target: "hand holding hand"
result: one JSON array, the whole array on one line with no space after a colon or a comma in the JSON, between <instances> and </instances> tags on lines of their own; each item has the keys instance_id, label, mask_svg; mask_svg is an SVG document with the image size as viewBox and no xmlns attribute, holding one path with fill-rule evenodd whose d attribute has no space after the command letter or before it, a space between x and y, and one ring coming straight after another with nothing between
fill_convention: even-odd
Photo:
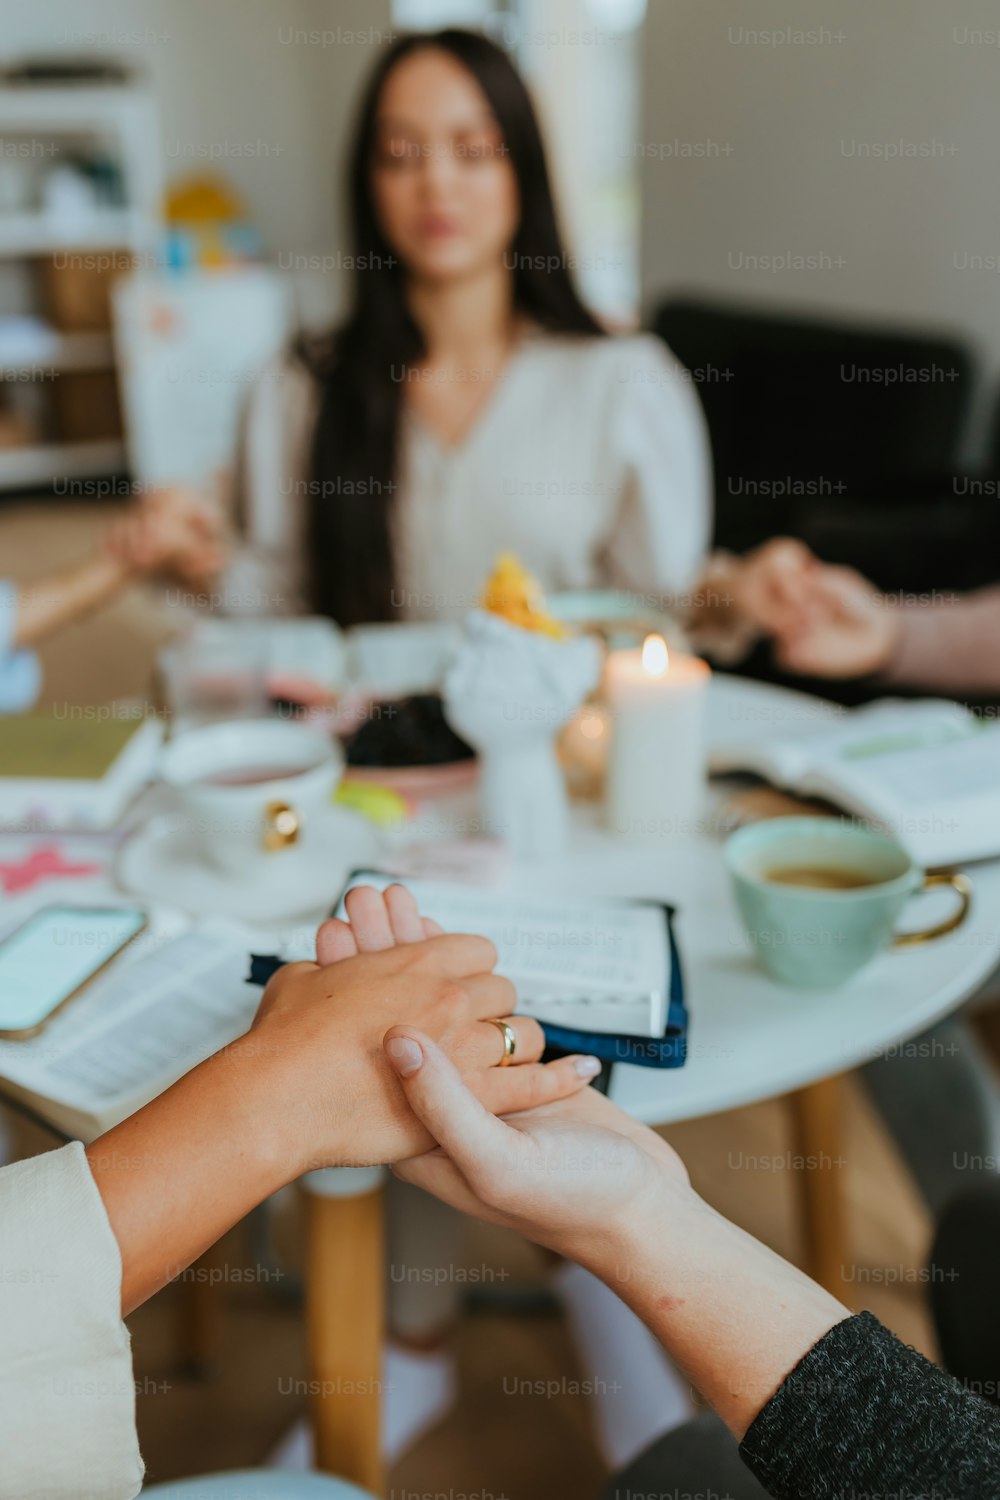
<instances>
[{"instance_id":1,"label":"hand holding hand","mask_svg":"<svg viewBox=\"0 0 1000 1500\"><path fill-rule=\"evenodd\" d=\"M739 560L733 588L737 607L763 634L774 635L803 627L811 616L813 605L813 582L822 565L806 545L793 538L777 537L754 549Z\"/></svg>"},{"instance_id":2,"label":"hand holding hand","mask_svg":"<svg viewBox=\"0 0 1000 1500\"><path fill-rule=\"evenodd\" d=\"M656 1133L631 1119L605 1097L591 1089L507 1119L494 1118L475 1097L440 1047L414 1027L397 1026L385 1035L385 1052L402 1083L407 1103L440 1148L394 1167L397 1176L421 1187L467 1213L513 1229L609 1279L609 1263L635 1236L656 1235L673 1197L689 1197L687 1173L677 1154Z\"/></svg>"},{"instance_id":3,"label":"hand holding hand","mask_svg":"<svg viewBox=\"0 0 1000 1500\"><path fill-rule=\"evenodd\" d=\"M427 1149L434 1142L408 1105L382 1049L383 1034L395 1023L413 1024L435 1039L485 1110L503 1112L522 1110L581 1090L597 1070L591 1058L566 1058L544 1066L538 1062L544 1048L542 1028L530 1017L512 1016L517 996L510 982L492 972L497 951L485 937L442 935L436 924L422 921L412 896L399 885L381 893L359 886L347 896L348 924L334 919L322 925L317 936L317 963L286 964L269 982L249 1036L273 1118L280 1122L281 1140L296 1164L289 1177L318 1166L387 1163ZM516 1034L515 1065L501 1068L505 1041L492 1019L503 1018Z\"/></svg>"},{"instance_id":4,"label":"hand holding hand","mask_svg":"<svg viewBox=\"0 0 1000 1500\"><path fill-rule=\"evenodd\" d=\"M683 1165L666 1142L591 1089L508 1120L494 1119L473 1097L439 1047L409 1026L387 1032L385 1050L401 1080L410 1107L439 1142L439 1149L394 1167L395 1174L426 1189L467 1213L515 1230L586 1267L605 1282L637 1312L738 1438L807 1350L848 1311L807 1278L710 1209L689 1186Z\"/></svg>"},{"instance_id":5,"label":"hand holding hand","mask_svg":"<svg viewBox=\"0 0 1000 1500\"><path fill-rule=\"evenodd\" d=\"M205 499L193 491L175 487L153 492L112 525L104 538L104 549L129 572L141 575L164 572L191 586L205 586L223 569L226 559L220 516Z\"/></svg>"},{"instance_id":6,"label":"hand holding hand","mask_svg":"<svg viewBox=\"0 0 1000 1500\"><path fill-rule=\"evenodd\" d=\"M491 942L478 936L445 936L421 920L412 896L397 886L384 894L358 887L346 898L351 925L335 921L323 925L317 937L318 962L286 965L269 982L249 1033L210 1057L88 1148L89 1164L123 1256L122 1305L126 1312L157 1290L259 1202L312 1167L382 1164L427 1149L434 1141L411 1110L381 1044L384 1034L396 1022L415 1024L435 1039L487 1110L510 1111L577 1092L593 1074L589 1059L566 1059L542 1066L542 1029L530 1018L510 1016L516 996L510 983L491 972L497 956ZM505 1050L498 1027L483 1022L504 1016L518 1039L512 1067L498 1067ZM145 1163L158 1163L153 1182Z\"/></svg>"},{"instance_id":7,"label":"hand holding hand","mask_svg":"<svg viewBox=\"0 0 1000 1500\"><path fill-rule=\"evenodd\" d=\"M854 569L821 565L812 581L812 607L803 621L775 634L775 655L780 664L791 672L824 677L845 678L862 676L885 670L891 661L899 640L900 620L898 613L884 601L872 584Z\"/></svg>"},{"instance_id":8,"label":"hand holding hand","mask_svg":"<svg viewBox=\"0 0 1000 1500\"><path fill-rule=\"evenodd\" d=\"M776 538L748 554L741 562L736 589L738 608L764 633L773 637L775 658L787 670L802 674L842 678L860 676L886 668L898 639L898 616L881 601L873 585L853 569L823 564L805 545L791 538Z\"/></svg>"}]
</instances>

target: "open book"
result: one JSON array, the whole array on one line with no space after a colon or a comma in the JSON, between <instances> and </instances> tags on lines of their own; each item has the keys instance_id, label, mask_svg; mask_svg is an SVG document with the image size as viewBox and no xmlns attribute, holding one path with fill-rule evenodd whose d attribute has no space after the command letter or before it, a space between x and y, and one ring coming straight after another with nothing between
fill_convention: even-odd
<instances>
[{"instance_id":1,"label":"open book","mask_svg":"<svg viewBox=\"0 0 1000 1500\"><path fill-rule=\"evenodd\" d=\"M60 1012L36 1038L0 1042L0 1094L21 1103L66 1134L89 1140L134 1112L209 1055L247 1030L260 1000L260 992L246 983L249 936L235 924L207 922L185 929L180 917L155 926L124 951L111 967Z\"/></svg>"},{"instance_id":2,"label":"open book","mask_svg":"<svg viewBox=\"0 0 1000 1500\"><path fill-rule=\"evenodd\" d=\"M180 915L164 914L33 1038L0 1042L0 1095L20 1103L66 1134L90 1140L131 1114L204 1059L246 1032L260 1001L260 988L248 981L249 955L259 935L239 924L214 918L191 925ZM683 1062L685 1016L667 909L652 904L565 898L540 899L415 879L407 882L425 914L436 918L447 930L485 933L496 943L500 957L498 968L519 986L518 1009L567 1032L604 1033L617 1044L609 1057L651 1066L678 1066ZM313 957L313 929L288 937L283 959ZM386 886L396 877L364 872L350 882ZM629 1050L618 1048L619 1039L632 1037Z\"/></svg>"},{"instance_id":3,"label":"open book","mask_svg":"<svg viewBox=\"0 0 1000 1500\"><path fill-rule=\"evenodd\" d=\"M559 1028L617 1035L662 1037L667 1026L671 976L670 935L666 910L657 904L572 897L539 897L417 878L404 881L425 916L435 919L447 931L486 935L498 949L497 971L514 982L518 992L518 1011ZM398 878L379 872L355 871L348 885L366 884L381 890ZM342 901L337 914L344 916Z\"/></svg>"},{"instance_id":4,"label":"open book","mask_svg":"<svg viewBox=\"0 0 1000 1500\"><path fill-rule=\"evenodd\" d=\"M800 795L821 797L875 824L904 847L917 863L928 866L1000 855L1000 724L985 724L957 704L943 700L907 701L885 700L835 716L828 714L822 730L804 718L799 727L771 738L752 736L716 740L710 763L712 772L749 771Z\"/></svg>"}]
</instances>

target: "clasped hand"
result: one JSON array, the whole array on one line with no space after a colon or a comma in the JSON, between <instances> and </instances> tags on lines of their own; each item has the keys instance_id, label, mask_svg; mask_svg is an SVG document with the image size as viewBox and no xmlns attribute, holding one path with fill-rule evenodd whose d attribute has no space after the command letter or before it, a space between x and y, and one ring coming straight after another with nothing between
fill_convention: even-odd
<instances>
[{"instance_id":1,"label":"clasped hand","mask_svg":"<svg viewBox=\"0 0 1000 1500\"><path fill-rule=\"evenodd\" d=\"M383 1038L394 1022L412 1025L440 1046L476 1099L492 1114L515 1112L578 1092L598 1071L593 1058L572 1057L543 1065L544 1036L540 1025L530 1017L513 1015L517 994L509 981L493 972L497 954L492 942L480 936L443 934L435 924L421 920L412 896L398 885L384 894L358 886L347 897L348 922L328 920L317 934L317 962L284 965L267 986L245 1049L272 1106L270 1116L281 1119L291 1176L316 1167L394 1162L428 1149L435 1142L409 1106L383 1048ZM517 1035L513 1066L500 1067L505 1039L493 1019L504 1019Z\"/></svg>"},{"instance_id":2,"label":"clasped hand","mask_svg":"<svg viewBox=\"0 0 1000 1500\"><path fill-rule=\"evenodd\" d=\"M287 965L269 983L251 1034L266 1043L269 1068L278 1057L283 1093L300 1095L295 1128L312 1146L298 1168L392 1161L396 1173L468 1213L506 1225L586 1264L595 1262L594 1230L620 1220L637 1227L660 1211L664 1184L684 1191L688 1177L678 1157L664 1141L586 1085L600 1068L593 1057L570 1057L542 1066L543 1033L536 1020L513 1014L517 996L510 982L492 972L497 952L485 937L442 935L436 924L423 920L407 890L393 885L382 895L371 888L357 887L346 898L348 921L330 920L317 933L317 963ZM505 1017L518 1035L513 1067L500 1068L504 1040L490 1020Z\"/></svg>"}]
</instances>

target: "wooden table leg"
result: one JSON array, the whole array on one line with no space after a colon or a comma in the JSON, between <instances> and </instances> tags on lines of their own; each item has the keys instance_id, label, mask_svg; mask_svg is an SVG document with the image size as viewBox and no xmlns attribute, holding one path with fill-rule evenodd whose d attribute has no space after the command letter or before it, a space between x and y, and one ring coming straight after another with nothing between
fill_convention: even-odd
<instances>
[{"instance_id":1,"label":"wooden table leg","mask_svg":"<svg viewBox=\"0 0 1000 1500\"><path fill-rule=\"evenodd\" d=\"M803 1267L810 1276L834 1295L842 1298L844 1294L843 1278L846 1260L845 1212L842 1188L844 1163L841 1138L843 1077L837 1076L818 1082L790 1095L795 1153L802 1160L797 1176L804 1254Z\"/></svg>"},{"instance_id":2,"label":"wooden table leg","mask_svg":"<svg viewBox=\"0 0 1000 1500\"><path fill-rule=\"evenodd\" d=\"M181 1275L178 1291L179 1303L175 1331L178 1367L181 1373L192 1378L205 1380L214 1377L220 1369L223 1313L224 1256L219 1242L208 1250Z\"/></svg>"},{"instance_id":3,"label":"wooden table leg","mask_svg":"<svg viewBox=\"0 0 1000 1500\"><path fill-rule=\"evenodd\" d=\"M306 1197L306 1308L311 1410L317 1468L381 1495L384 1479L380 1443L381 1368L385 1290L383 1202L380 1171L341 1169L310 1173L303 1181Z\"/></svg>"}]
</instances>

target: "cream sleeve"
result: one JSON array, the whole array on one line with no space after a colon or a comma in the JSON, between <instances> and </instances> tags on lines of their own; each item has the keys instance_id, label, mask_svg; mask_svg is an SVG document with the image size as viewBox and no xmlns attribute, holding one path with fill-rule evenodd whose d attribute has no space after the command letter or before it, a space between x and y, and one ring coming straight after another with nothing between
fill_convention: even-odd
<instances>
[{"instance_id":1,"label":"cream sleeve","mask_svg":"<svg viewBox=\"0 0 1000 1500\"><path fill-rule=\"evenodd\" d=\"M621 499L613 533L606 550L608 578L613 586L650 596L650 602L664 598L680 615L688 612L710 541L712 522L711 459L706 427L699 400L687 372L659 339L648 335L609 343L613 361L611 440L620 480Z\"/></svg>"},{"instance_id":2,"label":"cream sleeve","mask_svg":"<svg viewBox=\"0 0 1000 1500\"><path fill-rule=\"evenodd\" d=\"M219 600L213 600L226 614L295 615L305 611L305 535L308 501L308 457L318 401L313 381L301 363L287 356L269 362L252 384L242 417L232 504L233 544L230 562L219 585Z\"/></svg>"},{"instance_id":3,"label":"cream sleeve","mask_svg":"<svg viewBox=\"0 0 1000 1500\"><path fill-rule=\"evenodd\" d=\"M135 1394L129 1334L120 1316L121 1255L81 1145L77 1143L0 1170L0 1500L129 1500L138 1494L144 1474L135 1425Z\"/></svg>"}]
</instances>

